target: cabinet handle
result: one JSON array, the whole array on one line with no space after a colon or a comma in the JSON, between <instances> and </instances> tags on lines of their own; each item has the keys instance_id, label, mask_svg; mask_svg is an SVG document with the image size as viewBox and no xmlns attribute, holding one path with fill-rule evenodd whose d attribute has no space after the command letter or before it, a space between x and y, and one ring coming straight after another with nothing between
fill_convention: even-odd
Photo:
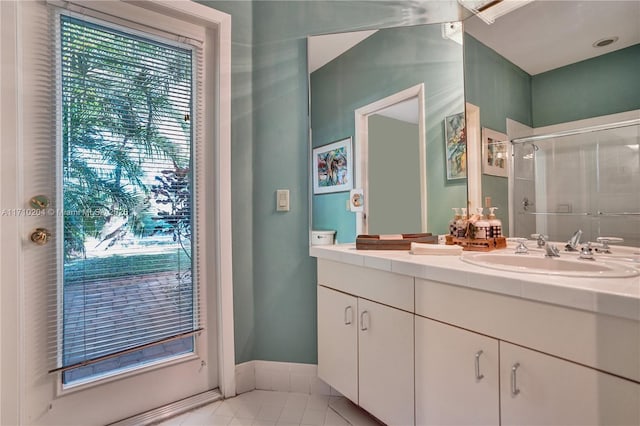
<instances>
[{"instance_id":1,"label":"cabinet handle","mask_svg":"<svg viewBox=\"0 0 640 426\"><path fill-rule=\"evenodd\" d=\"M476 381L481 381L484 377L484 375L480 373L480 357L483 353L482 349L475 354L475 371Z\"/></svg>"},{"instance_id":2,"label":"cabinet handle","mask_svg":"<svg viewBox=\"0 0 640 426\"><path fill-rule=\"evenodd\" d=\"M367 331L368 329L368 325L365 325L365 313L367 317L367 324L368 322L369 313L366 310L361 313L360 318L361 331Z\"/></svg>"},{"instance_id":3,"label":"cabinet handle","mask_svg":"<svg viewBox=\"0 0 640 426\"><path fill-rule=\"evenodd\" d=\"M352 324L353 316L353 310L352 306L346 306L344 312L344 324L346 325L350 325Z\"/></svg>"},{"instance_id":4,"label":"cabinet handle","mask_svg":"<svg viewBox=\"0 0 640 426\"><path fill-rule=\"evenodd\" d=\"M517 370L520 366L520 364L519 363L515 363L512 367L511 372L511 390L512 396L517 396L520 392L520 391L517 386Z\"/></svg>"}]
</instances>

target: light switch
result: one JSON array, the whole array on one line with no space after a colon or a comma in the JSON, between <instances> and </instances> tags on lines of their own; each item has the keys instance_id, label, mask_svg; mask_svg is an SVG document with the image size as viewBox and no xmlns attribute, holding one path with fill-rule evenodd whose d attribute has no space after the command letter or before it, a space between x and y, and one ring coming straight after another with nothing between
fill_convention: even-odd
<instances>
[{"instance_id":1,"label":"light switch","mask_svg":"<svg viewBox=\"0 0 640 426\"><path fill-rule=\"evenodd\" d=\"M276 191L276 211L290 211L290 191L285 189Z\"/></svg>"}]
</instances>

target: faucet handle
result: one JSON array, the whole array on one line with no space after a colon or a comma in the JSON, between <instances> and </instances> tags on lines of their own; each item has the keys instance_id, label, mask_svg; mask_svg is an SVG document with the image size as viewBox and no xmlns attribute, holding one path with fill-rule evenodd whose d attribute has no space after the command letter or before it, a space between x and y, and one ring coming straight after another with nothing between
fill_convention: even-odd
<instances>
[{"instance_id":1,"label":"faucet handle","mask_svg":"<svg viewBox=\"0 0 640 426\"><path fill-rule=\"evenodd\" d=\"M608 254L611 253L610 248L608 244L611 243L617 243L624 242L624 239L619 237L597 237L597 241L602 244L601 248L597 249L597 251Z\"/></svg>"},{"instance_id":2,"label":"faucet handle","mask_svg":"<svg viewBox=\"0 0 640 426\"><path fill-rule=\"evenodd\" d=\"M526 245L525 244L526 238L515 238L518 243L515 250L515 254L528 254L528 249Z\"/></svg>"},{"instance_id":3,"label":"faucet handle","mask_svg":"<svg viewBox=\"0 0 640 426\"><path fill-rule=\"evenodd\" d=\"M546 244L545 247L545 257L560 257L559 250L555 245L550 244Z\"/></svg>"},{"instance_id":4,"label":"faucet handle","mask_svg":"<svg viewBox=\"0 0 640 426\"><path fill-rule=\"evenodd\" d=\"M545 245L548 240L548 235L546 235L539 233L533 233L535 234L531 234L531 238L537 240L537 248L541 248Z\"/></svg>"}]
</instances>

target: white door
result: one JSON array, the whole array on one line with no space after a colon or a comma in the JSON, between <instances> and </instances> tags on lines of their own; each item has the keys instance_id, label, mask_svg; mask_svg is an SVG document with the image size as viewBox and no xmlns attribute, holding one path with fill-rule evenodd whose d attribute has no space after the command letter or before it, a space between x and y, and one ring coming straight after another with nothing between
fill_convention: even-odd
<instances>
[{"instance_id":1,"label":"white door","mask_svg":"<svg viewBox=\"0 0 640 426\"><path fill-rule=\"evenodd\" d=\"M2 418L18 418L24 424L106 424L217 387L218 376L215 287L198 282L200 303L188 293L189 304L183 306L174 298L183 291L163 281L181 273L181 283L197 264L183 260L184 252L176 255L183 265L183 269L139 270L144 262L123 259L148 254L145 247L152 246L161 259L167 246L176 254L175 244L158 244L166 235L151 240L140 240L133 251L108 252L118 247L118 234L108 233L104 223L93 229L91 247L68 246L73 242L67 227L73 214L64 208L78 200L62 176L62 163L67 174L69 150L61 148L61 122L68 118L62 104L68 94L58 91L52 50L61 46L59 19L43 2L2 2L2 117L3 127L15 114L16 131L13 135L2 132L2 232L3 238L2 287L9 286L11 291L3 293L3 328L10 313L17 322L17 335L3 334L3 381L16 379L16 397L3 399ZM96 363L91 363L107 353L93 337L110 329L118 338L125 334L142 335L156 329L159 317L169 310L188 315L199 312L204 329L179 339L168 339L164 345L148 344L127 349L117 358L107 357ZM57 349L59 359L68 356L66 350L83 346L90 353L87 367L80 359L68 372L52 372L50 348ZM96 310L73 311L81 317L66 318L63 313L77 298L86 304L98 297L109 300L98 307L119 311L120 323ZM194 212L189 219L202 247L213 246L210 235L199 234L210 230L200 215ZM35 196L51 201L45 210L34 209L29 201ZM87 167L100 175L114 172L114 168L101 167L97 159ZM75 250L69 258L80 261L91 260L72 271L67 256ZM18 305L5 311L7 293L19 301ZM118 141L101 130L95 138L112 143ZM68 277L78 271L85 278L81 286ZM149 215L150 223L156 224L161 214L156 208ZM111 245L102 252L109 262L100 259L94 247ZM131 39L144 39L146 34L138 26ZM134 355L142 358L131 364L117 364ZM75 332L85 333L80 344L74 344ZM144 162L144 155L138 153L138 164L131 164L131 171ZM86 147L74 153L92 159ZM155 192L149 191L143 195L156 202ZM4 366L11 362L16 366L15 374ZM93 67L93 77L106 71ZM128 21L145 15L139 10L140 16L126 15ZM93 196L97 199L105 193L103 188ZM141 173L139 177L143 182L151 177ZM9 342L17 349L12 353L7 347ZM162 262L155 262L151 267L162 268ZM112 7L115 2L104 2L104 7ZM108 150L103 146L99 151L106 156ZM193 198L203 194L193 189ZM159 36L155 34L149 38L157 42ZM80 20L86 19L81 15L71 15ZM193 172L194 185L199 176ZM86 17L94 25L103 25ZM81 29L79 37L88 33ZM167 228L167 236L175 231ZM160 309L148 309L155 304ZM139 8L123 5L131 10ZM67 61L83 60L75 57Z\"/></svg>"},{"instance_id":2,"label":"white door","mask_svg":"<svg viewBox=\"0 0 640 426\"><path fill-rule=\"evenodd\" d=\"M317 310L318 320L318 376L352 401L358 403L358 359L357 298L322 286L318 286Z\"/></svg>"},{"instance_id":3,"label":"white door","mask_svg":"<svg viewBox=\"0 0 640 426\"><path fill-rule=\"evenodd\" d=\"M619 378L596 370L500 341L500 385L502 421L501 425L640 425L640 384Z\"/></svg>"},{"instance_id":4,"label":"white door","mask_svg":"<svg viewBox=\"0 0 640 426\"><path fill-rule=\"evenodd\" d=\"M363 299L358 299L359 341L359 405L387 424L392 425L414 425L414 319L412 314Z\"/></svg>"},{"instance_id":5,"label":"white door","mask_svg":"<svg viewBox=\"0 0 640 426\"><path fill-rule=\"evenodd\" d=\"M416 382L416 425L499 425L499 352L497 340L435 321L416 316L415 356Z\"/></svg>"}]
</instances>

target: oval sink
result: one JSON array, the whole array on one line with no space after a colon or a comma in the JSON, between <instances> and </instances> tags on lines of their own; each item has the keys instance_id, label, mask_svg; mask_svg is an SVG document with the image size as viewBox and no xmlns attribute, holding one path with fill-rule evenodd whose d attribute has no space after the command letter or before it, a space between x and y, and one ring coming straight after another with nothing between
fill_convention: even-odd
<instances>
[{"instance_id":1,"label":"oval sink","mask_svg":"<svg viewBox=\"0 0 640 426\"><path fill-rule=\"evenodd\" d=\"M620 264L603 261L580 260L575 258L549 258L538 255L523 255L488 253L465 254L461 257L463 261L479 266L513 272L543 274L574 277L605 278L622 278L640 275L640 271Z\"/></svg>"}]
</instances>

